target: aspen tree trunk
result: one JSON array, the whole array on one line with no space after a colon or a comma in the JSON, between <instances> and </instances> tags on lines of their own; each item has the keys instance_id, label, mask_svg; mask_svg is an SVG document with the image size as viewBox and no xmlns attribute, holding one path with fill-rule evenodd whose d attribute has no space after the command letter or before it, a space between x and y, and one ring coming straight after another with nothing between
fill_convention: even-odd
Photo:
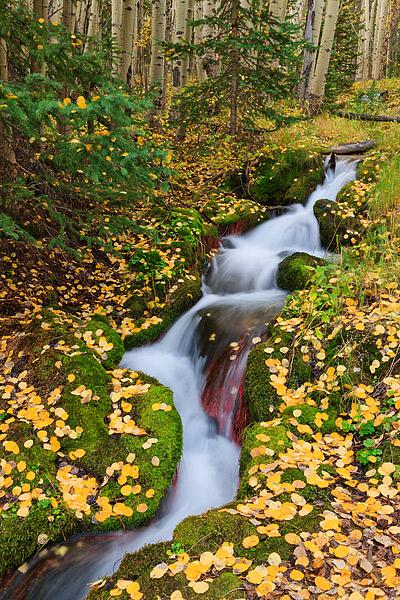
<instances>
[{"instance_id":1,"label":"aspen tree trunk","mask_svg":"<svg viewBox=\"0 0 400 600\"><path fill-rule=\"evenodd\" d=\"M162 87L161 110L165 109L167 105L167 91L169 68L169 63L164 57L163 78ZM170 0L166 1L165 26L165 40L170 42L171 24L171 4Z\"/></svg>"},{"instance_id":2,"label":"aspen tree trunk","mask_svg":"<svg viewBox=\"0 0 400 600\"><path fill-rule=\"evenodd\" d=\"M142 57L143 51L141 44L141 39L143 24L143 0L137 0L137 24L135 44L133 53L132 62L132 70L133 76L136 82L136 75L138 76L137 78L139 85L144 86L143 63Z\"/></svg>"},{"instance_id":3,"label":"aspen tree trunk","mask_svg":"<svg viewBox=\"0 0 400 600\"><path fill-rule=\"evenodd\" d=\"M163 51L160 45L165 39L166 11L166 0L152 0L152 31L151 54L151 58L149 80L150 86L163 79L164 71L164 62Z\"/></svg>"},{"instance_id":4,"label":"aspen tree trunk","mask_svg":"<svg viewBox=\"0 0 400 600\"><path fill-rule=\"evenodd\" d=\"M199 83L203 82L206 78L206 73L203 67L201 58L197 56L195 59L195 71L197 79ZM194 9L194 20L198 21L203 18L203 0L195 0ZM200 45L203 35L203 25L199 25L194 28L194 45Z\"/></svg>"},{"instance_id":5,"label":"aspen tree trunk","mask_svg":"<svg viewBox=\"0 0 400 600\"><path fill-rule=\"evenodd\" d=\"M365 45L368 28L369 14L369 0L361 0L361 4L360 6L361 10L360 21L359 23L360 27L358 38L358 65L355 79L358 81L363 78L364 64L366 58L365 53Z\"/></svg>"},{"instance_id":6,"label":"aspen tree trunk","mask_svg":"<svg viewBox=\"0 0 400 600\"><path fill-rule=\"evenodd\" d=\"M309 109L311 114L317 114L321 108L325 91L326 79L329 67L330 59L337 21L340 9L340 0L327 0L325 17L320 46L313 77L310 85L309 102Z\"/></svg>"},{"instance_id":7,"label":"aspen tree trunk","mask_svg":"<svg viewBox=\"0 0 400 600\"><path fill-rule=\"evenodd\" d=\"M90 8L88 16L87 30L87 34L89 38L101 38L100 23L100 12L101 8L100 5L99 0L92 0L90 4ZM84 44L84 52L86 52L94 43L90 40Z\"/></svg>"},{"instance_id":8,"label":"aspen tree trunk","mask_svg":"<svg viewBox=\"0 0 400 600\"><path fill-rule=\"evenodd\" d=\"M131 66L133 53L133 49L135 41L135 29L136 7L135 0L123 0L122 11L121 49L123 53L121 63L121 77L129 86L132 81L132 70Z\"/></svg>"},{"instance_id":9,"label":"aspen tree trunk","mask_svg":"<svg viewBox=\"0 0 400 600\"><path fill-rule=\"evenodd\" d=\"M372 79L377 80L380 78L382 65L384 58L384 48L386 25L388 18L387 10L388 8L388 0L379 0L377 7L377 15L376 20L374 42L372 66Z\"/></svg>"},{"instance_id":10,"label":"aspen tree trunk","mask_svg":"<svg viewBox=\"0 0 400 600\"><path fill-rule=\"evenodd\" d=\"M202 57L202 68L205 73L204 79L214 76L214 67L212 63L213 54L211 50ZM216 4L215 0L204 0L203 9L203 19L215 16L216 10ZM215 32L212 26L206 23L203 27L203 39L206 41L212 38Z\"/></svg>"},{"instance_id":11,"label":"aspen tree trunk","mask_svg":"<svg viewBox=\"0 0 400 600\"><path fill-rule=\"evenodd\" d=\"M55 22L59 23L61 18L63 1L61 0L49 0L48 11L48 18L49 22L53 23Z\"/></svg>"},{"instance_id":12,"label":"aspen tree trunk","mask_svg":"<svg viewBox=\"0 0 400 600\"><path fill-rule=\"evenodd\" d=\"M184 37L185 31L185 23L188 4L188 0L177 0L176 5L175 20L173 32L173 43L180 43ZM181 90L182 86L182 58L179 57L176 61L174 61L172 72L172 80L173 86L178 94Z\"/></svg>"},{"instance_id":13,"label":"aspen tree trunk","mask_svg":"<svg viewBox=\"0 0 400 600\"><path fill-rule=\"evenodd\" d=\"M45 23L48 23L48 0L33 0L33 12L37 20L43 19ZM32 73L41 73L43 76L45 73L45 63L39 66L39 65L36 61L32 60L31 63L31 69Z\"/></svg>"},{"instance_id":14,"label":"aspen tree trunk","mask_svg":"<svg viewBox=\"0 0 400 600\"><path fill-rule=\"evenodd\" d=\"M363 53L362 70L361 79L365 82L369 77L370 73L371 59L371 44L374 20L374 16L376 11L376 0L371 4L371 0L365 0L365 11L364 18L365 32L363 48Z\"/></svg>"},{"instance_id":15,"label":"aspen tree trunk","mask_svg":"<svg viewBox=\"0 0 400 600\"><path fill-rule=\"evenodd\" d=\"M8 180L14 180L16 176L16 159L11 137L6 127L0 119L0 182ZM4 38L0 38L0 80L4 82L8 82L8 49L7 42ZM6 198L2 191L0 185L0 195L3 205L3 211L5 208Z\"/></svg>"},{"instance_id":16,"label":"aspen tree trunk","mask_svg":"<svg viewBox=\"0 0 400 600\"><path fill-rule=\"evenodd\" d=\"M301 75L301 80L298 93L298 96L301 102L304 102L306 94L307 85L310 80L310 76L312 68L312 51L306 49L304 53L304 57ZM308 0L308 8L304 39L306 43L311 43L313 35L313 24L315 17L315 4L316 0Z\"/></svg>"},{"instance_id":17,"label":"aspen tree trunk","mask_svg":"<svg viewBox=\"0 0 400 600\"><path fill-rule=\"evenodd\" d=\"M237 41L239 37L238 14L238 0L232 0L231 25L233 42L231 57L231 89L230 112L230 130L231 144L235 144L237 137L237 111L238 89L239 58L239 56Z\"/></svg>"},{"instance_id":18,"label":"aspen tree trunk","mask_svg":"<svg viewBox=\"0 0 400 600\"><path fill-rule=\"evenodd\" d=\"M184 34L183 38L190 43L192 39L192 26L188 23L193 20L194 6L194 0L187 0L187 8L185 18L185 23ZM182 60L181 75L181 86L183 87L188 84L190 73L190 59L189 55L185 55Z\"/></svg>"},{"instance_id":19,"label":"aspen tree trunk","mask_svg":"<svg viewBox=\"0 0 400 600\"><path fill-rule=\"evenodd\" d=\"M270 0L269 7L269 11L271 15L281 22L284 22L286 16L288 5L288 0Z\"/></svg>"},{"instance_id":20,"label":"aspen tree trunk","mask_svg":"<svg viewBox=\"0 0 400 600\"><path fill-rule=\"evenodd\" d=\"M121 46L122 18L122 0L112 0L111 11L111 32L113 40L113 46L114 50L113 55L113 70L114 74L121 74L121 58L118 52Z\"/></svg>"},{"instance_id":21,"label":"aspen tree trunk","mask_svg":"<svg viewBox=\"0 0 400 600\"><path fill-rule=\"evenodd\" d=\"M297 0L289 6L288 13L291 19L291 23L299 27L303 22L303 8L304 0ZM296 40L299 41L302 39L302 34L300 30L295 35Z\"/></svg>"},{"instance_id":22,"label":"aspen tree trunk","mask_svg":"<svg viewBox=\"0 0 400 600\"><path fill-rule=\"evenodd\" d=\"M81 34L86 35L88 26L89 15L90 11L90 4L91 4L90 0L78 0L76 4L76 32Z\"/></svg>"},{"instance_id":23,"label":"aspen tree trunk","mask_svg":"<svg viewBox=\"0 0 400 600\"><path fill-rule=\"evenodd\" d=\"M164 61L163 50L160 45L165 39L166 17L166 0L152 0L152 31L151 54L151 58L149 76L149 83L151 86L157 84L155 91L156 95L153 101L154 108L149 113L148 118L153 121L155 117L161 114L163 97L164 69Z\"/></svg>"},{"instance_id":24,"label":"aspen tree trunk","mask_svg":"<svg viewBox=\"0 0 400 600\"><path fill-rule=\"evenodd\" d=\"M314 18L312 24L312 43L315 47L319 46L323 16L325 4L325 0L315 0L315 11ZM311 68L309 82L311 82L311 80L314 75L316 63L317 50L313 50L311 53Z\"/></svg>"}]
</instances>

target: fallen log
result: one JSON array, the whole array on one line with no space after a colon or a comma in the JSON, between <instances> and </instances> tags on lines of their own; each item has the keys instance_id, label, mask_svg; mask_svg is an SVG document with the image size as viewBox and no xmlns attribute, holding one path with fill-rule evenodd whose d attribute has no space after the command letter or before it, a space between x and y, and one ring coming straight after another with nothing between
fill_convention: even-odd
<instances>
[{"instance_id":1,"label":"fallen log","mask_svg":"<svg viewBox=\"0 0 400 600\"><path fill-rule=\"evenodd\" d=\"M400 117L388 116L382 116L366 114L361 113L361 114L343 111L338 110L336 111L331 110L330 113L337 116L364 121L390 122L396 122L400 123Z\"/></svg>"},{"instance_id":2,"label":"fallen log","mask_svg":"<svg viewBox=\"0 0 400 600\"><path fill-rule=\"evenodd\" d=\"M340 155L357 154L366 152L370 150L376 146L377 142L374 140L367 140L363 141L341 144L339 146L330 148L330 152L336 155Z\"/></svg>"}]
</instances>

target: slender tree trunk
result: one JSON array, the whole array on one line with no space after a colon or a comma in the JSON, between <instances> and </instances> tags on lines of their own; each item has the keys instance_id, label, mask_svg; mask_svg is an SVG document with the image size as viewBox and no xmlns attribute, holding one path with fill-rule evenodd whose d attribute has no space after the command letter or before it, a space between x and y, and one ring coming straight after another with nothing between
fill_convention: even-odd
<instances>
[{"instance_id":1,"label":"slender tree trunk","mask_svg":"<svg viewBox=\"0 0 400 600\"><path fill-rule=\"evenodd\" d=\"M185 23L184 34L183 38L191 44L192 38L192 26L188 23L193 20L194 6L194 0L187 0L187 8L185 18ZM188 84L190 73L190 59L189 55L185 55L182 60L181 77L181 86L183 87Z\"/></svg>"},{"instance_id":2,"label":"slender tree trunk","mask_svg":"<svg viewBox=\"0 0 400 600\"><path fill-rule=\"evenodd\" d=\"M122 19L122 7L123 3L122 0L112 0L111 13L111 35L112 33L114 51L113 70L114 74L121 74L121 58L119 52L121 45Z\"/></svg>"},{"instance_id":3,"label":"slender tree trunk","mask_svg":"<svg viewBox=\"0 0 400 600\"><path fill-rule=\"evenodd\" d=\"M315 11L314 18L312 24L312 43L315 47L319 46L323 16L325 4L325 0L315 0ZM316 63L317 50L313 50L311 53L311 67L309 81L310 83L315 71Z\"/></svg>"},{"instance_id":4,"label":"slender tree trunk","mask_svg":"<svg viewBox=\"0 0 400 600\"><path fill-rule=\"evenodd\" d=\"M160 44L164 41L165 37L166 15L166 0L153 0L152 5L152 33L151 54L151 58L149 78L149 84L152 85L158 83L157 90L157 97L153 100L154 108L151 115L160 114L162 109L162 89L164 73L164 61L163 50Z\"/></svg>"},{"instance_id":5,"label":"slender tree trunk","mask_svg":"<svg viewBox=\"0 0 400 600\"><path fill-rule=\"evenodd\" d=\"M161 107L161 111L165 110L167 103L167 91L169 68L169 62L164 58L163 77L162 90ZM171 4L170 0L166 0L165 26L165 40L168 41L170 40L171 28Z\"/></svg>"},{"instance_id":6,"label":"slender tree trunk","mask_svg":"<svg viewBox=\"0 0 400 600\"><path fill-rule=\"evenodd\" d=\"M0 183L9 180L14 180L16 176L16 158L11 136L6 126L0 118ZM0 38L0 80L4 82L8 82L8 49L7 42L4 38ZM0 185L0 196L2 200L3 208L4 210L6 198L2 191Z\"/></svg>"},{"instance_id":7,"label":"slender tree trunk","mask_svg":"<svg viewBox=\"0 0 400 600\"><path fill-rule=\"evenodd\" d=\"M388 0L379 0L377 7L377 13L375 29L374 43L372 67L372 78L377 81L381 75L382 66L384 59L384 48L386 24L388 17L387 8L388 10Z\"/></svg>"},{"instance_id":8,"label":"slender tree trunk","mask_svg":"<svg viewBox=\"0 0 400 600\"><path fill-rule=\"evenodd\" d=\"M187 12L188 0L177 0L175 18L175 22L173 30L173 43L180 43L184 37L185 31L185 21ZM176 92L180 93L182 86L182 64L183 62L181 56L173 63L172 74L172 82Z\"/></svg>"},{"instance_id":9,"label":"slender tree trunk","mask_svg":"<svg viewBox=\"0 0 400 600\"><path fill-rule=\"evenodd\" d=\"M321 42L313 78L310 85L309 102L309 109L311 114L317 114L321 108L325 91L326 79L328 71L335 31L340 8L340 0L327 0L325 19L322 34Z\"/></svg>"},{"instance_id":10,"label":"slender tree trunk","mask_svg":"<svg viewBox=\"0 0 400 600\"><path fill-rule=\"evenodd\" d=\"M92 0L90 5L90 9L88 17L87 34L90 38L99 37L100 33L100 7L99 0ZM85 47L85 51L89 48L90 42Z\"/></svg>"},{"instance_id":11,"label":"slender tree trunk","mask_svg":"<svg viewBox=\"0 0 400 600\"><path fill-rule=\"evenodd\" d=\"M204 79L211 77L215 75L215 71L214 66L212 60L214 58L212 50L210 50L202 57L202 68L205 73ZM203 9L203 19L209 18L215 16L216 10L216 4L215 0L204 0ZM211 39L215 32L213 27L208 24L203 25L203 40L207 41Z\"/></svg>"},{"instance_id":12,"label":"slender tree trunk","mask_svg":"<svg viewBox=\"0 0 400 600\"><path fill-rule=\"evenodd\" d=\"M48 23L48 0L33 0L33 12L37 20L43 19L45 23ZM45 65L44 61L40 66L36 61L32 59L31 64L31 69L32 73L39 73L43 75L45 74Z\"/></svg>"},{"instance_id":13,"label":"slender tree trunk","mask_svg":"<svg viewBox=\"0 0 400 600\"><path fill-rule=\"evenodd\" d=\"M288 4L288 0L270 0L269 7L269 11L271 15L281 22L284 22L286 16Z\"/></svg>"},{"instance_id":14,"label":"slender tree trunk","mask_svg":"<svg viewBox=\"0 0 400 600\"><path fill-rule=\"evenodd\" d=\"M231 60L231 89L230 112L230 128L231 144L235 144L237 139L237 111L238 89L239 57L238 45L237 41L239 37L238 8L238 0L232 0L231 16L232 36L234 42L232 47Z\"/></svg>"},{"instance_id":15,"label":"slender tree trunk","mask_svg":"<svg viewBox=\"0 0 400 600\"><path fill-rule=\"evenodd\" d=\"M131 66L133 53L133 49L135 41L135 29L136 7L135 0L123 0L122 11L121 49L123 53L121 63L121 77L129 86L132 81L132 68Z\"/></svg>"},{"instance_id":16,"label":"slender tree trunk","mask_svg":"<svg viewBox=\"0 0 400 600\"><path fill-rule=\"evenodd\" d=\"M195 69L197 80L200 83L206 79L206 73L203 67L202 60L198 55L195 59ZM194 20L198 21L203 18L203 0L195 0L194 11ZM199 25L194 28L194 42L197 46L200 44L203 36L203 25Z\"/></svg>"},{"instance_id":17,"label":"slender tree trunk","mask_svg":"<svg viewBox=\"0 0 400 600\"><path fill-rule=\"evenodd\" d=\"M312 68L312 51L307 49L304 52L304 57L301 75L301 80L298 93L298 96L301 102L304 102L306 94L307 85L309 81ZM316 0L308 0L308 8L304 39L306 43L312 43L313 24L315 17L315 4Z\"/></svg>"}]
</instances>

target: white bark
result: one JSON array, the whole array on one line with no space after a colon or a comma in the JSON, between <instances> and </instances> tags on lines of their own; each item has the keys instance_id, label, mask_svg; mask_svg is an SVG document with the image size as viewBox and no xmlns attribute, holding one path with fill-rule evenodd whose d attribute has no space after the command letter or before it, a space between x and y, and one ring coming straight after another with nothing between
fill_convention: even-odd
<instances>
[{"instance_id":1,"label":"white bark","mask_svg":"<svg viewBox=\"0 0 400 600\"><path fill-rule=\"evenodd\" d=\"M121 63L121 76L123 80L130 84L132 80L132 72L131 67L135 37L136 23L135 25L136 15L136 0L123 0L122 11L121 49L123 53Z\"/></svg>"},{"instance_id":2,"label":"white bark","mask_svg":"<svg viewBox=\"0 0 400 600\"><path fill-rule=\"evenodd\" d=\"M165 26L166 4L166 0L153 0L152 5L152 33L151 56L149 79L150 86L163 78L164 62L163 51L159 43L165 40Z\"/></svg>"},{"instance_id":3,"label":"white bark","mask_svg":"<svg viewBox=\"0 0 400 600\"><path fill-rule=\"evenodd\" d=\"M192 39L192 26L188 23L193 20L194 16L194 0L187 0L187 8L185 18L184 38L187 42L191 43ZM182 60L181 73L181 86L184 87L188 83L190 75L190 59L189 55L185 55Z\"/></svg>"},{"instance_id":4,"label":"white bark","mask_svg":"<svg viewBox=\"0 0 400 600\"><path fill-rule=\"evenodd\" d=\"M374 42L372 62L372 79L376 80L380 78L382 65L385 57L384 54L384 47L386 28L386 24L388 20L388 0L378 0L375 28Z\"/></svg>"},{"instance_id":5,"label":"white bark","mask_svg":"<svg viewBox=\"0 0 400 600\"><path fill-rule=\"evenodd\" d=\"M111 32L113 40L113 47L117 50L119 50L121 46L122 18L122 0L112 0L111 13ZM114 61L114 68L113 66L114 73L120 73L121 65L121 60L120 55L115 52L115 56L117 57Z\"/></svg>"},{"instance_id":6,"label":"white bark","mask_svg":"<svg viewBox=\"0 0 400 600\"><path fill-rule=\"evenodd\" d=\"M195 59L195 70L197 79L199 83L200 83L206 79L206 73L202 66L202 62L201 58L197 56ZM194 20L198 21L203 18L203 0L195 0L194 9ZM199 25L194 28L194 43L198 46L201 42L203 34L203 25Z\"/></svg>"},{"instance_id":7,"label":"white bark","mask_svg":"<svg viewBox=\"0 0 400 600\"><path fill-rule=\"evenodd\" d=\"M311 81L309 98L310 110L313 115L320 110L324 96L326 81L331 55L332 48L337 21L340 9L340 0L327 0L325 17L320 46L313 77Z\"/></svg>"},{"instance_id":8,"label":"white bark","mask_svg":"<svg viewBox=\"0 0 400 600\"><path fill-rule=\"evenodd\" d=\"M281 22L284 22L286 16L288 5L288 0L270 0L269 9L270 14L274 17Z\"/></svg>"},{"instance_id":9,"label":"white bark","mask_svg":"<svg viewBox=\"0 0 400 600\"><path fill-rule=\"evenodd\" d=\"M188 0L176 0L175 22L173 29L173 43L180 43L184 37L185 31L185 21L187 13L188 4ZM172 77L172 83L177 92L179 93L182 87L182 59L178 58L173 64Z\"/></svg>"}]
</instances>

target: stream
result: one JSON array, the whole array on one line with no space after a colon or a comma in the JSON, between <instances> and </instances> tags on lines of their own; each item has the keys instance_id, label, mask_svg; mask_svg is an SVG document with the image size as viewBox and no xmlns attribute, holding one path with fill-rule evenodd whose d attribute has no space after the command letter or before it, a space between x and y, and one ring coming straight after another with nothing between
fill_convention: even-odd
<instances>
[{"instance_id":1,"label":"stream","mask_svg":"<svg viewBox=\"0 0 400 600\"><path fill-rule=\"evenodd\" d=\"M143 529L106 535L81 536L42 552L30 562L24 574L17 572L0 595L1 600L81 600L88 594L88 584L116 570L125 552L131 552L147 544L171 539L174 528L184 518L231 501L237 491L240 431L246 418L241 407L244 374L248 355L254 344L265 338L268 323L283 307L287 295L276 286L278 263L292 253L301 251L318 256L326 254L320 244L318 225L313 213L313 204L320 199L335 200L337 193L348 182L356 177L356 161L340 158L334 171L326 167L325 182L311 194L305 206L293 204L283 215L264 222L245 235L224 238L217 256L213 259L203 282L203 297L173 325L161 340L149 346L126 352L120 367L147 372L173 390L175 403L183 423L184 449L176 483L169 491L156 519Z\"/></svg>"}]
</instances>

